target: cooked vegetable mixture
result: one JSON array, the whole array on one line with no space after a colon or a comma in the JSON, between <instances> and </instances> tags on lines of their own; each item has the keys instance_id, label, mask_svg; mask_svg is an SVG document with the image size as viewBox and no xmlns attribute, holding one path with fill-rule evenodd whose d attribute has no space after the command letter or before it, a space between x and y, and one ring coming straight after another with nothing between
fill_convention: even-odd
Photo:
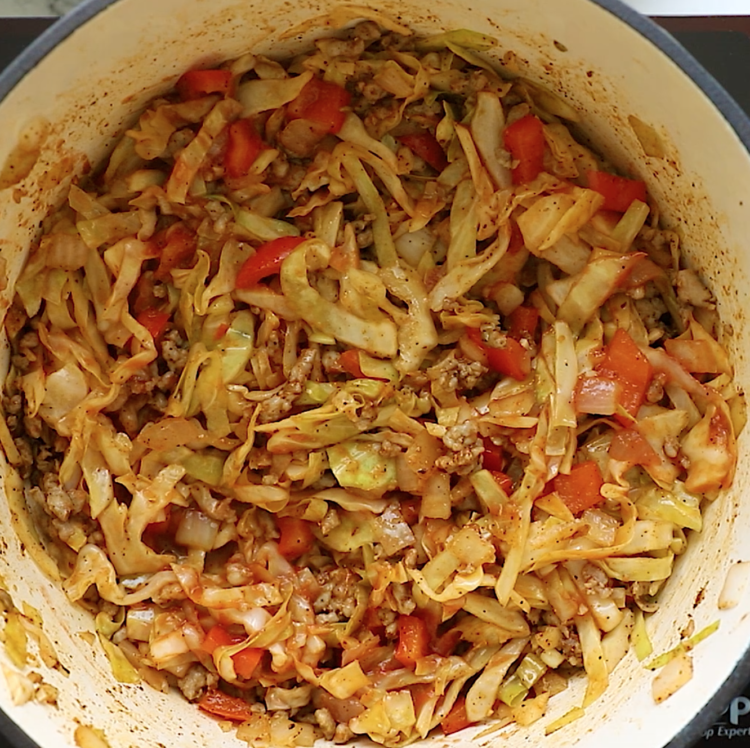
<instances>
[{"instance_id":1,"label":"cooked vegetable mixture","mask_svg":"<svg viewBox=\"0 0 750 748\"><path fill-rule=\"evenodd\" d=\"M702 504L731 483L743 410L719 331L714 299L695 272L681 265L677 233L664 229L643 182L618 175L602 157L576 140L580 116L562 98L514 74L512 54L500 73L479 55L493 40L464 30L418 39L406 29L365 21L290 60L248 55L216 69L187 71L167 95L152 102L116 146L105 168L71 186L66 205L49 216L19 282L5 326L12 344L11 370L5 384L3 447L26 482L26 499L64 576L67 595L95 612L99 638L120 680L177 688L207 713L239 723L240 738L280 745L310 745L317 736L342 742L361 734L387 746L400 746L439 729L448 734L489 718L528 725L543 715L549 698L582 672L587 679L584 708L606 691L609 673L630 648L693 531L702 530Z\"/></svg>"}]
</instances>

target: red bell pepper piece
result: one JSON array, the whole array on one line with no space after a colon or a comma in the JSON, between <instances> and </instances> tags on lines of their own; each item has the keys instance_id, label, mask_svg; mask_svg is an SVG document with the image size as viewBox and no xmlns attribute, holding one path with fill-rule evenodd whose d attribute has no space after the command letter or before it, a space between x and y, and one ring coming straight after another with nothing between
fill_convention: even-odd
<instances>
[{"instance_id":1,"label":"red bell pepper piece","mask_svg":"<svg viewBox=\"0 0 750 748\"><path fill-rule=\"evenodd\" d=\"M414 525L418 522L419 518L421 499L414 496L409 498L400 500L399 507L401 514L405 522L410 525Z\"/></svg>"},{"instance_id":2,"label":"red bell pepper piece","mask_svg":"<svg viewBox=\"0 0 750 748\"><path fill-rule=\"evenodd\" d=\"M209 629L204 639L202 649L211 655L219 646L230 646L238 644L247 638L245 634L233 634L220 624L216 624ZM247 679L251 678L262 657L264 649L247 647L231 656L236 674L242 678Z\"/></svg>"},{"instance_id":3,"label":"red bell pepper piece","mask_svg":"<svg viewBox=\"0 0 750 748\"><path fill-rule=\"evenodd\" d=\"M360 359L360 352L355 349L349 349L339 354L338 361L341 368L350 375L356 378L365 378L366 376L361 368ZM369 377L381 381L388 381L385 378Z\"/></svg>"},{"instance_id":4,"label":"red bell pepper piece","mask_svg":"<svg viewBox=\"0 0 750 748\"><path fill-rule=\"evenodd\" d=\"M640 287L645 285L649 282L665 276L665 270L661 268L649 258L641 256L630 271L626 280L626 287L630 289Z\"/></svg>"},{"instance_id":5,"label":"red bell pepper piece","mask_svg":"<svg viewBox=\"0 0 750 748\"><path fill-rule=\"evenodd\" d=\"M482 467L493 472L502 472L505 466L505 458L503 449L495 444L488 438L483 438L484 450L482 457Z\"/></svg>"},{"instance_id":6,"label":"red bell pepper piece","mask_svg":"<svg viewBox=\"0 0 750 748\"><path fill-rule=\"evenodd\" d=\"M351 94L345 89L337 84L316 78L312 78L303 88L299 95L287 106L287 115L289 119L305 119L321 125L325 132L336 134L343 125L346 115L343 109L348 106L351 100Z\"/></svg>"},{"instance_id":7,"label":"red bell pepper piece","mask_svg":"<svg viewBox=\"0 0 750 748\"><path fill-rule=\"evenodd\" d=\"M525 339L530 340L535 340L536 331L539 321L540 314L538 308L531 306L518 306L509 316L509 330L508 335L515 340Z\"/></svg>"},{"instance_id":8,"label":"red bell pepper piece","mask_svg":"<svg viewBox=\"0 0 750 748\"><path fill-rule=\"evenodd\" d=\"M429 644L430 636L425 621L415 616L403 615L399 617L397 625L399 638L395 653L396 659L405 667L413 667L418 660L429 654Z\"/></svg>"},{"instance_id":9,"label":"red bell pepper piece","mask_svg":"<svg viewBox=\"0 0 750 748\"><path fill-rule=\"evenodd\" d=\"M525 184L534 180L543 169L544 163L544 155L546 142L544 136L543 125L540 119L534 115L529 114L508 126L503 133L503 139L506 148L518 163L516 167L512 169L513 184Z\"/></svg>"},{"instance_id":10,"label":"red bell pepper piece","mask_svg":"<svg viewBox=\"0 0 750 748\"><path fill-rule=\"evenodd\" d=\"M466 712L465 697L461 696L455 702L449 713L443 719L440 724L442 730L445 735L451 734L467 727L472 724L469 720Z\"/></svg>"},{"instance_id":11,"label":"red bell pepper piece","mask_svg":"<svg viewBox=\"0 0 750 748\"><path fill-rule=\"evenodd\" d=\"M232 655L235 672L240 678L248 680L252 677L262 658L264 649L248 647Z\"/></svg>"},{"instance_id":12,"label":"red bell pepper piece","mask_svg":"<svg viewBox=\"0 0 750 748\"><path fill-rule=\"evenodd\" d=\"M634 417L644 401L647 390L653 375L653 371L651 365L635 343L629 333L622 328L618 328L605 351L605 356L602 362L597 368L597 372L614 380L620 385L620 390L618 402L629 415Z\"/></svg>"},{"instance_id":13,"label":"red bell pepper piece","mask_svg":"<svg viewBox=\"0 0 750 748\"><path fill-rule=\"evenodd\" d=\"M170 313L162 311L155 308L149 308L140 313L136 318L138 323L147 329L155 342L161 338L165 330L170 318Z\"/></svg>"},{"instance_id":14,"label":"red bell pepper piece","mask_svg":"<svg viewBox=\"0 0 750 748\"><path fill-rule=\"evenodd\" d=\"M296 247L304 241L303 237L286 236L277 238L258 247L255 253L245 261L239 271L236 282L236 288L245 289L254 287L264 278L278 273L284 260L293 252Z\"/></svg>"},{"instance_id":15,"label":"red bell pepper piece","mask_svg":"<svg viewBox=\"0 0 750 748\"><path fill-rule=\"evenodd\" d=\"M411 694L415 712L418 716L420 711L428 701L434 697L434 685L431 683L420 683L412 685L409 689Z\"/></svg>"},{"instance_id":16,"label":"red bell pepper piece","mask_svg":"<svg viewBox=\"0 0 750 748\"><path fill-rule=\"evenodd\" d=\"M231 178L238 178L246 176L258 156L265 147L265 144L249 119L240 119L231 124L228 129L228 141L224 159L225 173Z\"/></svg>"},{"instance_id":17,"label":"red bell pepper piece","mask_svg":"<svg viewBox=\"0 0 750 748\"><path fill-rule=\"evenodd\" d=\"M252 719L254 715L248 703L239 697L232 696L216 689L209 689L201 698L198 702L198 707L215 716L234 721L243 722Z\"/></svg>"},{"instance_id":18,"label":"red bell pepper piece","mask_svg":"<svg viewBox=\"0 0 750 748\"><path fill-rule=\"evenodd\" d=\"M146 271L141 274L130 296L130 305L131 313L137 316L148 308L158 306L162 300L157 297L155 293L155 284L153 276L153 272Z\"/></svg>"},{"instance_id":19,"label":"red bell pepper piece","mask_svg":"<svg viewBox=\"0 0 750 748\"><path fill-rule=\"evenodd\" d=\"M236 634L232 633L224 626L220 624L216 624L207 631L202 644L202 649L211 655L219 646L229 646L238 644L247 637L243 634Z\"/></svg>"},{"instance_id":20,"label":"red bell pepper piece","mask_svg":"<svg viewBox=\"0 0 750 748\"><path fill-rule=\"evenodd\" d=\"M214 93L220 93L225 95L229 92L232 79L232 71L220 69L209 69L205 70L190 70L183 74L176 83L176 89L183 100L191 100Z\"/></svg>"},{"instance_id":21,"label":"red bell pepper piece","mask_svg":"<svg viewBox=\"0 0 750 748\"><path fill-rule=\"evenodd\" d=\"M524 238L519 226L515 221L511 221L511 233L509 245L507 251L508 254L514 254L525 248Z\"/></svg>"},{"instance_id":22,"label":"red bell pepper piece","mask_svg":"<svg viewBox=\"0 0 750 748\"><path fill-rule=\"evenodd\" d=\"M523 381L531 371L531 359L529 351L522 346L519 342L510 337L504 337L504 346L500 348L495 348L487 344L482 338L480 331L475 328L467 328L469 339L480 347L487 357L490 368L499 373L513 378L519 381Z\"/></svg>"},{"instance_id":23,"label":"red bell pepper piece","mask_svg":"<svg viewBox=\"0 0 750 748\"><path fill-rule=\"evenodd\" d=\"M554 489L573 514L578 514L602 502L604 498L601 494L601 488L603 484L603 479L597 463L591 460L575 464L568 475L560 474L554 478L553 484Z\"/></svg>"},{"instance_id":24,"label":"red bell pepper piece","mask_svg":"<svg viewBox=\"0 0 750 748\"><path fill-rule=\"evenodd\" d=\"M344 371L355 378L363 378L364 376L360 364L359 351L354 349L348 349L340 354L338 360L339 364Z\"/></svg>"},{"instance_id":25,"label":"red bell pepper piece","mask_svg":"<svg viewBox=\"0 0 750 748\"><path fill-rule=\"evenodd\" d=\"M310 523L299 518L293 517L277 517L277 523L280 534L278 545L280 554L289 560L295 559L307 552L312 548L314 541L314 536L310 527Z\"/></svg>"},{"instance_id":26,"label":"red bell pepper piece","mask_svg":"<svg viewBox=\"0 0 750 748\"><path fill-rule=\"evenodd\" d=\"M154 280L161 282L171 281L171 270L182 266L193 258L197 245L197 236L181 222L173 225L156 235L153 240L159 253L159 264L157 269L154 273Z\"/></svg>"},{"instance_id":27,"label":"red bell pepper piece","mask_svg":"<svg viewBox=\"0 0 750 748\"><path fill-rule=\"evenodd\" d=\"M462 634L461 631L454 628L452 628L447 631L436 638L433 644L433 651L441 656L446 657L452 654L461 639Z\"/></svg>"},{"instance_id":28,"label":"red bell pepper piece","mask_svg":"<svg viewBox=\"0 0 750 748\"><path fill-rule=\"evenodd\" d=\"M425 130L420 132L401 135L396 139L399 141L438 172L442 172L448 165L448 160L446 155L436 138L431 132Z\"/></svg>"},{"instance_id":29,"label":"red bell pepper piece","mask_svg":"<svg viewBox=\"0 0 750 748\"><path fill-rule=\"evenodd\" d=\"M646 203L646 187L645 182L631 179L612 174L608 172L589 170L587 174L590 189L600 192L604 197L603 209L624 213L635 199Z\"/></svg>"},{"instance_id":30,"label":"red bell pepper piece","mask_svg":"<svg viewBox=\"0 0 750 748\"><path fill-rule=\"evenodd\" d=\"M230 325L227 321L218 325L214 333L214 340L220 340L227 333L230 328Z\"/></svg>"},{"instance_id":31,"label":"red bell pepper piece","mask_svg":"<svg viewBox=\"0 0 750 748\"><path fill-rule=\"evenodd\" d=\"M502 471L492 470L490 472L495 480L505 493L509 495L513 492L513 483L512 478Z\"/></svg>"},{"instance_id":32,"label":"red bell pepper piece","mask_svg":"<svg viewBox=\"0 0 750 748\"><path fill-rule=\"evenodd\" d=\"M658 455L645 438L636 429L624 429L617 432L612 439L608 453L612 459L636 465L643 465L647 467L657 466L660 462Z\"/></svg>"}]
</instances>

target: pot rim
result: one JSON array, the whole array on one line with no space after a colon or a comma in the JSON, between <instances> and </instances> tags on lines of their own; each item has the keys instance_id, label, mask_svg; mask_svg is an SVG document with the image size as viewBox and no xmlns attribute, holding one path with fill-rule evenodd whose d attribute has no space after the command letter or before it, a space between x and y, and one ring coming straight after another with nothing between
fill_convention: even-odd
<instances>
[{"instance_id":1,"label":"pot rim","mask_svg":"<svg viewBox=\"0 0 750 748\"><path fill-rule=\"evenodd\" d=\"M610 13L647 39L677 65L708 98L731 127L746 149L750 154L750 118L724 88L675 38L648 17L636 11L620 0L588 0L593 4ZM49 27L11 62L0 74L0 104L23 79L30 72L55 48L86 23L119 0L84 0L80 4ZM689 748L698 741L703 734L750 679L750 645L738 658L734 669L697 714L696 713L663 748ZM10 716L0 709L0 735L17 748L39 748L38 744L24 732Z\"/></svg>"},{"instance_id":2,"label":"pot rim","mask_svg":"<svg viewBox=\"0 0 750 748\"><path fill-rule=\"evenodd\" d=\"M0 738L10 746L14 748L41 748L9 715L0 708Z\"/></svg>"}]
</instances>

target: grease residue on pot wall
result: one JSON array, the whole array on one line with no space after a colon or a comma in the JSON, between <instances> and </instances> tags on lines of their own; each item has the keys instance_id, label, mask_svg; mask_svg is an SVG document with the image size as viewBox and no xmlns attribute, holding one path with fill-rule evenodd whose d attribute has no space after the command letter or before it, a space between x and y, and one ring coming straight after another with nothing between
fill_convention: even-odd
<instances>
[{"instance_id":1,"label":"grease residue on pot wall","mask_svg":"<svg viewBox=\"0 0 750 748\"><path fill-rule=\"evenodd\" d=\"M16 145L10 152L0 170L0 190L16 185L30 174L38 159L49 130L49 122L42 116L38 116L23 128Z\"/></svg>"}]
</instances>

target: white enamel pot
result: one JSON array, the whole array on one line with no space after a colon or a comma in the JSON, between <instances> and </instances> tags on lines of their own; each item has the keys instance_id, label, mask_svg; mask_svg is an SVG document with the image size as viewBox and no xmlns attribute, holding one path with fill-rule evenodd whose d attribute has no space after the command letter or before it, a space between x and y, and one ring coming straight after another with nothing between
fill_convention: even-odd
<instances>
[{"instance_id":1,"label":"white enamel pot","mask_svg":"<svg viewBox=\"0 0 750 748\"><path fill-rule=\"evenodd\" d=\"M496 55L515 50L528 76L561 93L584 114L585 129L596 145L629 173L644 178L663 208L666 223L680 226L689 263L703 275L717 296L740 388L750 390L750 328L746 312L750 275L750 124L733 101L671 37L615 0L359 0L394 15L423 34L465 27L496 37ZM90 0L54 25L0 77L0 165L28 126L43 117L49 123L36 164L26 179L0 192L0 311L8 308L19 269L47 210L60 202L72 175L99 161L147 100L169 88L181 71L255 50L275 55L301 48L321 27L315 24L292 35L284 33L337 7L329 0ZM651 695L652 675L630 653L615 670L606 694L586 710L585 716L546 738L543 726L582 702L583 680L553 698L547 717L529 728L506 727L507 746L689 746L750 677L750 597L737 590L734 608L720 609L719 600L728 570L750 558L750 474L747 430L740 438L739 468L734 487L708 507L704 532L693 535L649 625L655 653L673 648L692 619L697 630L719 619L721 628L694 650L694 678L665 703L656 706ZM74 746L73 730L81 723L101 729L111 746L195 748L219 743L226 747L244 745L176 694L161 694L144 685L124 685L114 681L105 654L86 632L94 630L91 617L68 603L59 585L33 560L40 555L26 526L12 478L2 461L4 499L0 500L0 580L18 608L28 603L40 612L45 630L68 674L32 662L29 667L60 691L57 708L32 702L16 707L0 676L0 707L9 716L1 725L16 746ZM666 158L646 157L628 121L631 114L655 128L668 148ZM477 737L484 727L432 740L443 746L487 745L498 736Z\"/></svg>"}]
</instances>

